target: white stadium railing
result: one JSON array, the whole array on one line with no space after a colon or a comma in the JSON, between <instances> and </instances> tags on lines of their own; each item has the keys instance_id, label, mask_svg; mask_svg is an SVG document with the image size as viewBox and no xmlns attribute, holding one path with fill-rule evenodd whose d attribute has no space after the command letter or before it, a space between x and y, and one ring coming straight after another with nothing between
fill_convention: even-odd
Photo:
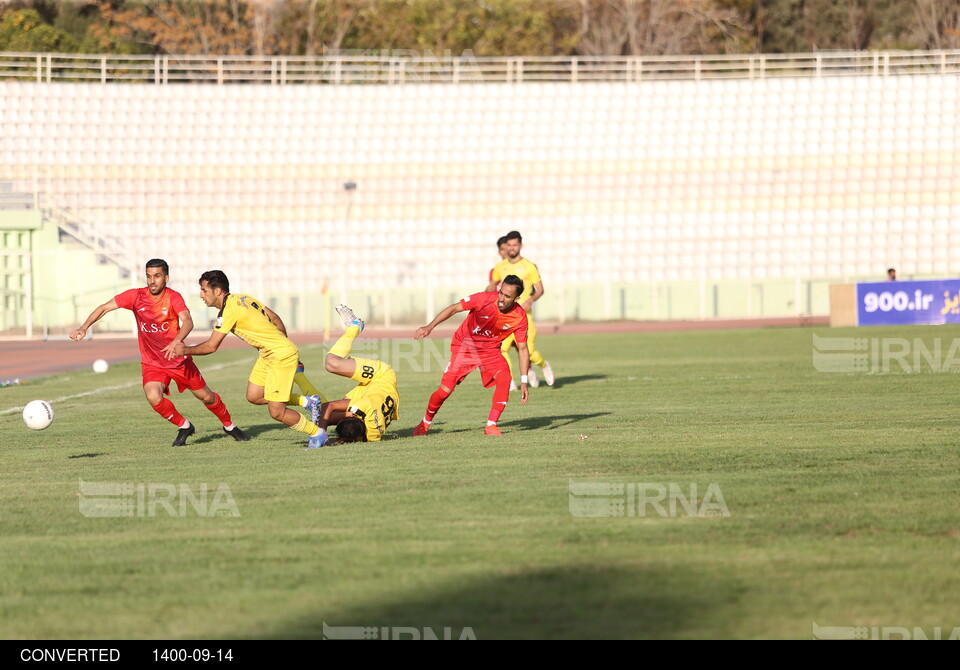
<instances>
[{"instance_id":1,"label":"white stadium railing","mask_svg":"<svg viewBox=\"0 0 960 670\"><path fill-rule=\"evenodd\" d=\"M882 76L960 73L960 51L848 51L805 54L757 54L712 56L554 57L478 57L468 53L458 57L414 54L404 50L376 54L345 52L316 58L294 57L145 55L136 56L34 53L0 53L0 79L15 79L42 82L117 82L163 84L187 83L228 84L349 84L583 82L635 82L652 80L764 79L781 77L858 76Z\"/></svg>"}]
</instances>

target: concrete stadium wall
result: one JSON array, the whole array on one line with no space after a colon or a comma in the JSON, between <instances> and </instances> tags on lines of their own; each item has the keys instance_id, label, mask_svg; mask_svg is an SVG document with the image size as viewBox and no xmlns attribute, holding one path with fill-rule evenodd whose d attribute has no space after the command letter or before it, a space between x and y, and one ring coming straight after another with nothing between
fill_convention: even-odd
<instances>
[{"instance_id":1,"label":"concrete stadium wall","mask_svg":"<svg viewBox=\"0 0 960 670\"><path fill-rule=\"evenodd\" d=\"M0 333L11 331L21 333L26 331L27 321L26 296L32 296L32 325L35 336L49 335L60 336L80 325L92 310L119 292L131 287L131 279L122 279L116 266L101 262L95 253L70 240L62 240L56 224L44 220L39 211L13 212L0 211L0 239L3 243L0 256ZM106 331L132 331L131 322L118 314L107 314L96 327Z\"/></svg>"}]
</instances>

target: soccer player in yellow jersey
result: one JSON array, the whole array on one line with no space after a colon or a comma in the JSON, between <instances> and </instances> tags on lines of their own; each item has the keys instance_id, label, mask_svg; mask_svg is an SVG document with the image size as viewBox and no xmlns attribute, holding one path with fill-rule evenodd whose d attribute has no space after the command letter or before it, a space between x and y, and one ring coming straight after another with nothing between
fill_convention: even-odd
<instances>
[{"instance_id":1,"label":"soccer player in yellow jersey","mask_svg":"<svg viewBox=\"0 0 960 670\"><path fill-rule=\"evenodd\" d=\"M322 416L318 424L324 436L329 425L337 425L337 439L330 444L380 441L392 421L399 418L399 397L396 374L391 366L379 360L349 357L354 340L364 328L364 322L346 305L338 305L336 310L347 330L327 353L324 366L328 372L353 379L359 384L339 400L322 403Z\"/></svg>"},{"instance_id":2,"label":"soccer player in yellow jersey","mask_svg":"<svg viewBox=\"0 0 960 670\"><path fill-rule=\"evenodd\" d=\"M497 291L497 286L506 276L517 275L524 283L524 290L518 298L517 303L526 311L528 323L527 344L531 362L542 368L544 378L548 386L553 386L555 379L553 372L549 364L535 348L536 331L531 312L531 305L544 295L543 284L535 264L519 255L522 249L522 235L517 231L512 231L505 236L506 258L494 267L487 291ZM508 354L510 347L514 345L514 338L511 334L501 345L501 350L509 366L510 362ZM531 368L530 373L535 379L535 374Z\"/></svg>"},{"instance_id":3,"label":"soccer player in yellow jersey","mask_svg":"<svg viewBox=\"0 0 960 670\"><path fill-rule=\"evenodd\" d=\"M259 350L259 357L249 377L246 396L249 403L268 406L271 417L289 427L308 436L308 449L321 446L327 437L315 423L303 415L287 407L288 404L304 404L305 400L298 396L293 400L292 387L298 372L299 349L287 336L285 327L279 316L260 301L248 294L230 294L228 277L220 269L203 272L200 278L201 297L206 305L220 309L214 330L205 342L192 346L178 345L173 353L177 355L208 355L216 351L228 333L233 333L248 344Z\"/></svg>"},{"instance_id":4,"label":"soccer player in yellow jersey","mask_svg":"<svg viewBox=\"0 0 960 670\"><path fill-rule=\"evenodd\" d=\"M503 236L498 239L497 244L498 252L502 261L507 258L506 241L506 236ZM489 273L488 282L492 282L493 280L494 268L491 268Z\"/></svg>"}]
</instances>

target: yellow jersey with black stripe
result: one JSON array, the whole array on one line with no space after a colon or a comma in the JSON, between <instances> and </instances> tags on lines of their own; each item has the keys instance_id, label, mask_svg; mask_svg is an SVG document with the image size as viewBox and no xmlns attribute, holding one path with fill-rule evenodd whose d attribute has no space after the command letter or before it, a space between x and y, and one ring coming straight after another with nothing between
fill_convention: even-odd
<instances>
[{"instance_id":1,"label":"yellow jersey with black stripe","mask_svg":"<svg viewBox=\"0 0 960 670\"><path fill-rule=\"evenodd\" d=\"M219 313L215 326L217 332L232 333L261 352L261 356L268 357L275 352L286 352L291 349L296 350L296 345L279 330L266 314L262 302L249 295L243 294L227 294L222 308Z\"/></svg>"},{"instance_id":2,"label":"yellow jersey with black stripe","mask_svg":"<svg viewBox=\"0 0 960 670\"><path fill-rule=\"evenodd\" d=\"M524 283L524 289L516 301L521 304L525 303L530 297L533 292L533 286L541 280L537 267L534 263L522 257L518 262L511 263L509 259L504 259L494 267L492 275L492 281L501 282L509 275L515 275L521 279Z\"/></svg>"}]
</instances>

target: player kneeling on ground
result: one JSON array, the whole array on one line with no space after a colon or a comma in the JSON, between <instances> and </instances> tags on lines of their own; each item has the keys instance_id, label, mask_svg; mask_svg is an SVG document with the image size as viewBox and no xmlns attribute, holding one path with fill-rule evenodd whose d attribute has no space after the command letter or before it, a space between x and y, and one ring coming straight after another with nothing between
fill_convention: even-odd
<instances>
[{"instance_id":1,"label":"player kneeling on ground","mask_svg":"<svg viewBox=\"0 0 960 670\"><path fill-rule=\"evenodd\" d=\"M431 323L418 329L413 339L420 339L429 335L437 325L459 312L466 311L471 312L454 334L451 344L452 355L437 390L431 395L423 421L414 429L413 436L425 435L441 406L457 386L475 369L479 367L484 387L496 386L491 407L484 434L498 436L502 433L496 424L506 407L511 383L510 367L501 352L501 342L514 334L519 353L521 380L521 404L526 404L528 397L528 374L530 359L527 343L528 323L524 309L516 302L524 287L523 281L515 275L509 275L503 280L498 291L473 294L441 311Z\"/></svg>"},{"instance_id":2,"label":"player kneeling on ground","mask_svg":"<svg viewBox=\"0 0 960 670\"><path fill-rule=\"evenodd\" d=\"M342 320L346 331L330 350L325 359L326 371L358 381L358 385L339 400L323 403L320 407L320 417L317 423L321 431L320 443L315 445L312 441L308 448L326 445L326 429L331 425L337 425L337 439L328 444L380 441L392 421L399 418L399 397L396 374L391 366L381 361L361 358L353 358L349 356L354 340L364 328L364 322L356 316L348 306L340 305L336 309Z\"/></svg>"}]
</instances>

